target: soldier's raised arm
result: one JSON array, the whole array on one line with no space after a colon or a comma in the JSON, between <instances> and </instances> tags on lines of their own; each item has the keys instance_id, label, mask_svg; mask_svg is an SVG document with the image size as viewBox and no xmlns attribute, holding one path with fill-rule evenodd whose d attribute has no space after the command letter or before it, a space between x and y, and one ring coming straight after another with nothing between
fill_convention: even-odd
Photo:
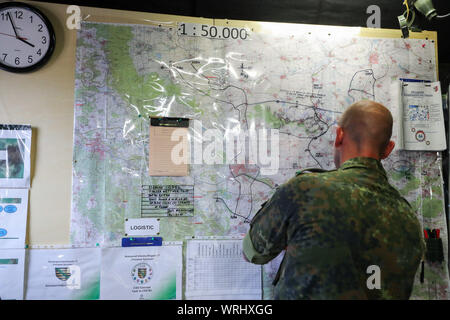
<instances>
[{"instance_id":1,"label":"soldier's raised arm","mask_svg":"<svg viewBox=\"0 0 450 320\"><path fill-rule=\"evenodd\" d=\"M251 226L243 241L243 247L244 257L250 262L257 264L264 264L275 258L287 246L287 232L288 220L292 210L291 209L293 202L288 199L289 195L287 191L288 186L283 184L275 193L270 200L264 204L254 217L250 225Z\"/></svg>"}]
</instances>

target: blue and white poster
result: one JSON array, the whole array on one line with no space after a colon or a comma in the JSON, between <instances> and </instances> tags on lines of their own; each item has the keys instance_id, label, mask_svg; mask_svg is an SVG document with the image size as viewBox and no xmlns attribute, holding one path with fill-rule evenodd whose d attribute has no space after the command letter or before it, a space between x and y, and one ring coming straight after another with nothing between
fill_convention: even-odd
<instances>
[{"instance_id":1,"label":"blue and white poster","mask_svg":"<svg viewBox=\"0 0 450 320\"><path fill-rule=\"evenodd\" d=\"M28 189L0 189L0 249L10 248L23 249L25 248L25 243L27 219L28 197Z\"/></svg>"},{"instance_id":2,"label":"blue and white poster","mask_svg":"<svg viewBox=\"0 0 450 320\"><path fill-rule=\"evenodd\" d=\"M0 300L22 300L24 295L24 271L25 249L0 249Z\"/></svg>"}]
</instances>

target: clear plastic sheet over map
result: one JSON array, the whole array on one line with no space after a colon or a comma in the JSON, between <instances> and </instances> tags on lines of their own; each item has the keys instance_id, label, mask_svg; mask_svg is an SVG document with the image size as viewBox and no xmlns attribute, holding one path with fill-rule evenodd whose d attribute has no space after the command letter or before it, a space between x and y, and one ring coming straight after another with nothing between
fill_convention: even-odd
<instances>
[{"instance_id":1,"label":"clear plastic sheet over map","mask_svg":"<svg viewBox=\"0 0 450 320\"><path fill-rule=\"evenodd\" d=\"M287 181L300 169L310 167L333 169L333 138L336 121L347 106L360 99L376 100L389 108L393 98L389 93L390 83L399 77L436 79L435 45L429 40L364 38L347 33L309 32L299 25L275 34L252 33L245 39L222 39L183 35L175 27L134 24L110 24L85 21L78 32L76 58L71 241L77 246L117 246L124 232L124 218L141 218L142 186L193 186L193 213L179 216L160 216L160 235L166 240L180 240L194 236L229 236L245 234L252 218L263 202L270 198L277 186ZM383 164L391 182L414 207L424 228L440 228L446 253L447 240L440 153L395 151ZM153 177L148 175L149 139L149 116L190 118L190 172L186 177ZM415 286L413 299L447 299L448 272L446 263L426 266L426 282ZM264 269L264 298L270 298L270 278L274 276L275 266ZM390 108L396 122L397 110Z\"/></svg>"}]
</instances>

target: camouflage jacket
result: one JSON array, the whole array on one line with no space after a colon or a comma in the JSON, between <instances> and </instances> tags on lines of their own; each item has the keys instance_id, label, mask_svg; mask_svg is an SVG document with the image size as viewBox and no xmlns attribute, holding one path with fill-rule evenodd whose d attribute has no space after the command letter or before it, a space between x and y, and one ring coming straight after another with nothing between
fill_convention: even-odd
<instances>
[{"instance_id":1,"label":"camouflage jacket","mask_svg":"<svg viewBox=\"0 0 450 320\"><path fill-rule=\"evenodd\" d=\"M389 183L384 169L380 161L370 158L359 157L348 160L337 170L322 172L301 173L278 188L274 195L259 211L252 220L250 229L243 241L244 254L251 263L264 264L271 260L285 249L285 254L274 283L274 299L408 299L411 293L415 275L423 255L425 247L420 224L410 205ZM369 289L367 283L373 271L368 272L368 266L379 266L380 289Z\"/></svg>"}]
</instances>

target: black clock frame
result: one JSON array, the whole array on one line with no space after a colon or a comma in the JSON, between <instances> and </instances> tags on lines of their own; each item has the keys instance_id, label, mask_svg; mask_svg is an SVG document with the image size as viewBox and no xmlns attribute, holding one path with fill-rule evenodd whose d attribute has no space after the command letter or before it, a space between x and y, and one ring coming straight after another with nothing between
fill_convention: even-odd
<instances>
[{"instance_id":1,"label":"black clock frame","mask_svg":"<svg viewBox=\"0 0 450 320\"><path fill-rule=\"evenodd\" d=\"M0 10L8 7L12 7L23 8L31 11L35 14L40 17L47 27L49 34L49 47L44 57L35 64L24 68L10 66L3 64L0 59L0 69L11 72L16 73L25 73L35 71L40 68L48 62L54 51L56 42L56 38L54 30L52 25L50 21L40 10L35 7L31 5L19 2L5 2L0 4Z\"/></svg>"}]
</instances>

